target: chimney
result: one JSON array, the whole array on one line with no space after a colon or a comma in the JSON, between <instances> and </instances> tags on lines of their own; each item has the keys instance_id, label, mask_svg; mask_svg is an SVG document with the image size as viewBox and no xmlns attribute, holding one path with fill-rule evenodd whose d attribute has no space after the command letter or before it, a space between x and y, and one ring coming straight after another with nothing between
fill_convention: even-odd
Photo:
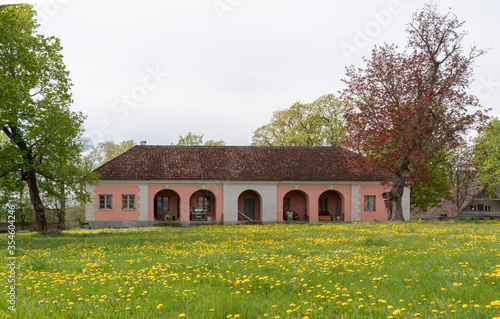
<instances>
[{"instance_id":1,"label":"chimney","mask_svg":"<svg viewBox=\"0 0 500 319\"><path fill-rule=\"evenodd\" d=\"M147 145L147 141L141 141L140 144L142 146Z\"/></svg>"}]
</instances>

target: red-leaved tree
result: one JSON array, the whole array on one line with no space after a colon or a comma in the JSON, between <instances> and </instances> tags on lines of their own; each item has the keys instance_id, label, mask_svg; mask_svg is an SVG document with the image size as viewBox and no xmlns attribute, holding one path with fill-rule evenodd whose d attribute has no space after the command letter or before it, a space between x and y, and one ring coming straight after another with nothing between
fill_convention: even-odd
<instances>
[{"instance_id":1,"label":"red-leaved tree","mask_svg":"<svg viewBox=\"0 0 500 319\"><path fill-rule=\"evenodd\" d=\"M416 183L433 183L431 171L432 164L445 164L446 157L441 156L443 150L448 150L464 143L464 135L469 130L484 123L487 117L480 109L470 112L471 107L479 106L478 99L466 92L470 85L473 69L473 61L487 51L472 47L466 53L462 42L466 32L461 30L463 24L450 12L444 15L440 14L434 4L428 4L420 11L415 13L406 30L409 35L407 47L401 51L394 45L386 45L374 48L369 59L365 58L366 68L356 69L352 66L347 69L346 89L342 93L342 99L347 107L345 128L347 133L345 145L363 155L351 163L352 168L382 172L388 179L384 182L392 189L383 195L389 220L403 220L402 199L404 188Z\"/></svg>"}]
</instances>

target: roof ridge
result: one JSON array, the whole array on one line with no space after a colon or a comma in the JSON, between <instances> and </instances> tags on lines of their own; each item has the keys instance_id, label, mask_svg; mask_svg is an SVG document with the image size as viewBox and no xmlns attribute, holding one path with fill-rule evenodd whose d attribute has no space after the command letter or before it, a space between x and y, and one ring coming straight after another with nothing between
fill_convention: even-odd
<instances>
[{"instance_id":1,"label":"roof ridge","mask_svg":"<svg viewBox=\"0 0 500 319\"><path fill-rule=\"evenodd\" d=\"M134 145L134 146L130 148L124 152L102 164L93 170L93 171L97 171L97 170L102 168L111 163L117 159L121 157L125 154L129 152L133 149L141 145Z\"/></svg>"}]
</instances>

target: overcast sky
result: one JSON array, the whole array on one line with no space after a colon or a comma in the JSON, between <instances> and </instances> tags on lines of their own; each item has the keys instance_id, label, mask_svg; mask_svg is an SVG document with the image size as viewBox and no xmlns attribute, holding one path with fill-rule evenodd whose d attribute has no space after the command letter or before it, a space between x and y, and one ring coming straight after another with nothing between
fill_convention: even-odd
<instances>
[{"instance_id":1,"label":"overcast sky","mask_svg":"<svg viewBox=\"0 0 500 319\"><path fill-rule=\"evenodd\" d=\"M386 43L406 44L405 26L415 11L423 7L425 1L385 0L334 1L330 0L251 0L117 1L66 0L36 3L40 25L39 33L61 39L65 63L73 83L74 110L87 115L85 126L87 133L96 143L106 140L122 141L131 139L157 145L164 145L177 142L179 136L192 132L205 135L205 139L224 140L227 145L249 145L254 131L269 121L273 111L286 108L298 101L311 102L324 94L337 93L344 88L341 79L345 78L345 67L349 65L362 66L361 58L369 55L374 45ZM465 28L469 33L465 45L477 44L481 48L492 48L489 53L476 61L475 81L470 91L477 95L485 108L493 108L491 115L500 117L500 37L496 34L500 28L500 2L495 0L435 0L443 13L450 8L460 19L466 21Z\"/></svg>"}]
</instances>

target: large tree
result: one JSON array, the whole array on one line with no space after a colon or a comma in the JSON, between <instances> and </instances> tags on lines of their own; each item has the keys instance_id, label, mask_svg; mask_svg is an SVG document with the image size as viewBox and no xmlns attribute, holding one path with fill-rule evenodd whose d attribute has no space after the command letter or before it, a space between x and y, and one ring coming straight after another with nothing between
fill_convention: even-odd
<instances>
[{"instance_id":1,"label":"large tree","mask_svg":"<svg viewBox=\"0 0 500 319\"><path fill-rule=\"evenodd\" d=\"M69 107L72 102L69 75L62 60L60 41L54 37L46 37L37 33L37 25L33 8L28 5L2 5L0 11L0 127L8 140L0 149L0 184L3 194L21 190L24 185L28 187L31 202L33 206L38 231L47 232L45 208L41 198L42 193L52 196L61 193L61 185L81 199L89 197L81 187L89 168L81 163L82 144L80 138L83 132L84 115L72 112ZM93 178L92 173L88 177Z\"/></svg>"},{"instance_id":2,"label":"large tree","mask_svg":"<svg viewBox=\"0 0 500 319\"><path fill-rule=\"evenodd\" d=\"M386 183L392 188L384 196L387 202L388 214L391 220L404 220L401 200L405 186L409 186L432 180L430 167L434 165L446 165L443 161L446 157L437 156L444 150L450 150L464 143L464 135L468 130L485 121L486 117L480 109L470 113L470 107L479 105L476 97L467 93L471 81L474 60L486 52L473 47L467 50L462 46L466 32L461 30L464 23L460 21L451 12L441 15L434 4L426 4L423 9L415 13L406 30L409 34L408 43L405 50L400 51L395 45L386 45L374 48L370 58L364 58L365 68L356 69L352 66L347 69L346 89L341 94L347 108L346 117L346 146L363 154L352 164L353 168L375 170L384 173L387 177Z\"/></svg>"},{"instance_id":3,"label":"large tree","mask_svg":"<svg viewBox=\"0 0 500 319\"><path fill-rule=\"evenodd\" d=\"M253 136L252 141L258 145L265 146L320 146L326 142L334 146L339 146L343 141L345 132L342 128L344 109L339 100L333 94L327 94L310 103L303 104L298 102L286 109L275 111L272 116L271 122L260 127L255 131Z\"/></svg>"},{"instance_id":4,"label":"large tree","mask_svg":"<svg viewBox=\"0 0 500 319\"><path fill-rule=\"evenodd\" d=\"M476 168L478 172L478 177L480 185L485 188L491 197L495 195L500 196L500 121L498 118L494 118L483 128L482 128L475 140L475 147L473 159Z\"/></svg>"}]
</instances>

